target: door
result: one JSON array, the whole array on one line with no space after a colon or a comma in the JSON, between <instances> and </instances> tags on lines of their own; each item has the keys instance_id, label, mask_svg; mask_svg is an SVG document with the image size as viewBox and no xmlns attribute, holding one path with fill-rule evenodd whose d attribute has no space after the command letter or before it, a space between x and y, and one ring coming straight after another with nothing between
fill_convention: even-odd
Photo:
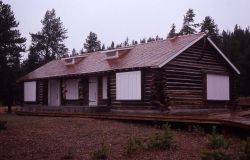
<instances>
[{"instance_id":1,"label":"door","mask_svg":"<svg viewBox=\"0 0 250 160\"><path fill-rule=\"evenodd\" d=\"M97 77L90 77L89 80L89 106L97 106Z\"/></svg>"},{"instance_id":2,"label":"door","mask_svg":"<svg viewBox=\"0 0 250 160\"><path fill-rule=\"evenodd\" d=\"M60 81L58 80L49 80L48 87L48 105L51 106L59 106L60 104Z\"/></svg>"}]
</instances>

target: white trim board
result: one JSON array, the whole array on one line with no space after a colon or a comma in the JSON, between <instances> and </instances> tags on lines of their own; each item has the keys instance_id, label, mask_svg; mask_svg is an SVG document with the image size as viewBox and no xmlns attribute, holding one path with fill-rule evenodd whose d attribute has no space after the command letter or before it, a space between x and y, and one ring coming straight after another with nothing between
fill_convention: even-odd
<instances>
[{"instance_id":1,"label":"white trim board","mask_svg":"<svg viewBox=\"0 0 250 160\"><path fill-rule=\"evenodd\" d=\"M201 35L201 36L193 41L188 45L183 48L175 54L166 60L157 67L161 67L160 68L162 67L168 63L170 61L176 57L187 49L191 47L191 46L200 40L206 35L204 34Z\"/></svg>"},{"instance_id":2,"label":"white trim board","mask_svg":"<svg viewBox=\"0 0 250 160\"><path fill-rule=\"evenodd\" d=\"M212 45L220 54L228 63L236 72L238 74L240 74L240 72L232 63L231 61L230 63L230 61L223 53L214 43L211 39L212 38L207 37L209 38L207 38L208 40Z\"/></svg>"}]
</instances>

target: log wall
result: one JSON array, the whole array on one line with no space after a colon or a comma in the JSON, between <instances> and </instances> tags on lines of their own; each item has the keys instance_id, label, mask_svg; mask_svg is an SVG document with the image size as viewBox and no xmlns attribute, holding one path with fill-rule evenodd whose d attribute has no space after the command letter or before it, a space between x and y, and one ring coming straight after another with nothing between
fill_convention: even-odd
<instances>
[{"instance_id":1,"label":"log wall","mask_svg":"<svg viewBox=\"0 0 250 160\"><path fill-rule=\"evenodd\" d=\"M234 72L224 59L220 55L211 45L211 44L206 41L205 43L203 39L198 42L182 53L167 64L163 68L162 76L164 81L164 86L165 102L169 107L174 108L180 109L189 108L208 108L227 107L234 103L236 98L234 92ZM225 74L230 76L230 101L206 101L206 73L212 73Z\"/></svg>"}]
</instances>

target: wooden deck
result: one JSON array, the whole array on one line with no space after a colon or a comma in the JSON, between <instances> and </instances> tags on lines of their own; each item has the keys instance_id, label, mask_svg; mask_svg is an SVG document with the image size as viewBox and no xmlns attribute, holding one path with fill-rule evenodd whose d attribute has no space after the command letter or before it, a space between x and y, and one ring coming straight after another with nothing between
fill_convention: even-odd
<instances>
[{"instance_id":1,"label":"wooden deck","mask_svg":"<svg viewBox=\"0 0 250 160\"><path fill-rule=\"evenodd\" d=\"M124 120L130 120L143 121L168 122L189 123L217 125L225 126L229 127L233 127L250 130L250 110L246 110L248 111L231 112L217 113L212 113L205 115L180 115L162 114L156 113L152 114L142 113L91 113L76 113L54 112L33 112L17 111L16 114L18 115L33 116L37 116L60 117L71 117L90 118L101 119Z\"/></svg>"}]
</instances>

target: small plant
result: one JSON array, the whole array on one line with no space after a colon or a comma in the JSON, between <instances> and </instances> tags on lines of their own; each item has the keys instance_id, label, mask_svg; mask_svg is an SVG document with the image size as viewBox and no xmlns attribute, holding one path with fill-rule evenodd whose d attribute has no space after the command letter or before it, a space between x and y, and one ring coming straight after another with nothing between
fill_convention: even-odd
<instances>
[{"instance_id":1,"label":"small plant","mask_svg":"<svg viewBox=\"0 0 250 160\"><path fill-rule=\"evenodd\" d=\"M65 154L63 158L64 159L73 159L75 157L75 153L73 149L74 148L70 148Z\"/></svg>"},{"instance_id":2,"label":"small plant","mask_svg":"<svg viewBox=\"0 0 250 160\"><path fill-rule=\"evenodd\" d=\"M246 141L247 142L244 142L241 148L240 155L240 160L249 160L250 158L250 137L248 137Z\"/></svg>"},{"instance_id":3,"label":"small plant","mask_svg":"<svg viewBox=\"0 0 250 160\"><path fill-rule=\"evenodd\" d=\"M6 127L7 121L1 120L0 121L0 130L4 130L8 127Z\"/></svg>"},{"instance_id":4,"label":"small plant","mask_svg":"<svg viewBox=\"0 0 250 160\"><path fill-rule=\"evenodd\" d=\"M209 151L204 151L201 156L201 159L204 160L231 160L233 159L231 155L227 154L226 151L228 149L229 145L229 143L228 143L224 140L224 136L217 133L216 131L216 127L214 125L212 128L212 134L210 135L208 135L208 142L207 146L211 149L213 150Z\"/></svg>"},{"instance_id":5,"label":"small plant","mask_svg":"<svg viewBox=\"0 0 250 160\"><path fill-rule=\"evenodd\" d=\"M205 133L204 128L203 128L199 125L193 125L192 128L193 132L197 133L198 134L204 134Z\"/></svg>"},{"instance_id":6,"label":"small plant","mask_svg":"<svg viewBox=\"0 0 250 160\"><path fill-rule=\"evenodd\" d=\"M232 156L221 151L215 151L211 152L207 151L204 151L202 154L201 159L204 160L233 160Z\"/></svg>"},{"instance_id":7,"label":"small plant","mask_svg":"<svg viewBox=\"0 0 250 160\"><path fill-rule=\"evenodd\" d=\"M212 129L212 134L210 135L208 135L208 146L212 148L212 149L216 149L221 148L227 149L229 145L230 144L226 142L223 135L219 134L217 134L216 128L214 125Z\"/></svg>"},{"instance_id":8,"label":"small plant","mask_svg":"<svg viewBox=\"0 0 250 160\"><path fill-rule=\"evenodd\" d=\"M141 141L133 137L131 137L128 139L127 146L124 147L125 151L125 154L128 155L132 154L138 150L142 147L142 145Z\"/></svg>"},{"instance_id":9,"label":"small plant","mask_svg":"<svg viewBox=\"0 0 250 160\"><path fill-rule=\"evenodd\" d=\"M93 154L92 159L95 160L106 160L108 158L109 150L108 146L103 143L105 142L103 142L98 150L94 151Z\"/></svg>"},{"instance_id":10,"label":"small plant","mask_svg":"<svg viewBox=\"0 0 250 160\"><path fill-rule=\"evenodd\" d=\"M154 135L154 136L150 138L148 145L148 148L151 149L168 149L172 146L173 140L172 136L171 127L168 123L167 123L163 125L164 131L163 135L158 133Z\"/></svg>"}]
</instances>

